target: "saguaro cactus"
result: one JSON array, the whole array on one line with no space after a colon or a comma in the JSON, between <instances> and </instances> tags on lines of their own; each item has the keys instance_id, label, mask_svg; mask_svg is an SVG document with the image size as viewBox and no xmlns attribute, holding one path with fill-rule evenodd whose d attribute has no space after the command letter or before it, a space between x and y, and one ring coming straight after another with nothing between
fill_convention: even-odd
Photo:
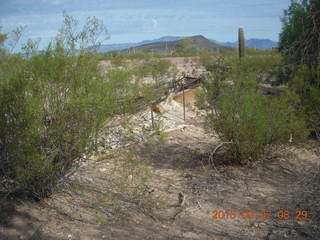
<instances>
[{"instance_id":1,"label":"saguaro cactus","mask_svg":"<svg viewBox=\"0 0 320 240\"><path fill-rule=\"evenodd\" d=\"M245 28L241 27L239 29L238 36L239 52L239 57L242 58L245 56L245 44L244 29Z\"/></svg>"}]
</instances>

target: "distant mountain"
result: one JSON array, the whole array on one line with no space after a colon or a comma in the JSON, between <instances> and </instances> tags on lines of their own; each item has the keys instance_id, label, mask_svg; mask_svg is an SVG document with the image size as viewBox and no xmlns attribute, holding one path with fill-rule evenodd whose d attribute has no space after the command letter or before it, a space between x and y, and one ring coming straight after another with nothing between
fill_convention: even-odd
<instances>
[{"instance_id":1,"label":"distant mountain","mask_svg":"<svg viewBox=\"0 0 320 240\"><path fill-rule=\"evenodd\" d=\"M165 41L169 42L174 41L178 41L182 39L184 37L174 36L165 36L158 39L150 40L145 40L139 43L138 42L138 46L147 44L151 43L160 42L165 42Z\"/></svg>"},{"instance_id":2,"label":"distant mountain","mask_svg":"<svg viewBox=\"0 0 320 240\"><path fill-rule=\"evenodd\" d=\"M271 49L275 47L278 47L278 43L268 39L250 39L246 41L246 45L248 48L252 48L263 49L263 50L267 49ZM238 47L238 41L234 42L220 42L213 40L212 41L220 44L224 46L231 47L235 48Z\"/></svg>"},{"instance_id":3,"label":"distant mountain","mask_svg":"<svg viewBox=\"0 0 320 240\"><path fill-rule=\"evenodd\" d=\"M176 42L184 38L180 36L165 36L160 38L152 40L145 40L140 42L134 43L107 44L100 47L100 52L107 52L113 50L117 50L121 51L127 49L135 50L136 51L142 48L136 48L142 46L147 50L152 51L153 43L158 43L154 46L158 46L156 48L157 50L161 46L170 50L174 50ZM198 44L202 45L203 48L215 48L214 46L209 44L208 41L214 44L221 46L230 47L236 48L238 46L238 42L219 42L215 40L210 39L206 39L205 37L199 35L199 36L190 37L198 40L195 40L196 45ZM278 46L278 43L268 39L248 39L247 42L247 47L251 48L264 49L270 49ZM145 45L150 45L148 46L143 46ZM203 46L208 46L204 47Z\"/></svg>"},{"instance_id":4,"label":"distant mountain","mask_svg":"<svg viewBox=\"0 0 320 240\"><path fill-rule=\"evenodd\" d=\"M196 35L198 36L189 37L194 45L200 47L198 48L207 49L213 49L228 50L229 48L228 46L224 46L220 44L214 42L208 39L201 35Z\"/></svg>"},{"instance_id":5,"label":"distant mountain","mask_svg":"<svg viewBox=\"0 0 320 240\"><path fill-rule=\"evenodd\" d=\"M136 43L122 43L120 44L107 44L101 45L99 51L102 52L106 52L114 50L121 50L136 46L138 44Z\"/></svg>"},{"instance_id":6,"label":"distant mountain","mask_svg":"<svg viewBox=\"0 0 320 240\"><path fill-rule=\"evenodd\" d=\"M130 52L139 51L146 51L158 53L168 52L170 51L174 51L176 47L176 44L182 39L181 36L178 40L172 41L166 41L154 42L138 46L131 47L127 49L122 50L121 53L125 54ZM191 40L192 44L202 49L226 50L229 48L213 42L201 35L196 35L198 36L186 37Z\"/></svg>"},{"instance_id":7,"label":"distant mountain","mask_svg":"<svg viewBox=\"0 0 320 240\"><path fill-rule=\"evenodd\" d=\"M119 51L133 47L139 46L152 43L161 42L168 42L181 40L184 37L172 36L165 36L160 38L152 40L146 40L136 43L127 43L115 44L111 44L101 45L100 50L102 52L106 52L114 50L119 50Z\"/></svg>"}]
</instances>

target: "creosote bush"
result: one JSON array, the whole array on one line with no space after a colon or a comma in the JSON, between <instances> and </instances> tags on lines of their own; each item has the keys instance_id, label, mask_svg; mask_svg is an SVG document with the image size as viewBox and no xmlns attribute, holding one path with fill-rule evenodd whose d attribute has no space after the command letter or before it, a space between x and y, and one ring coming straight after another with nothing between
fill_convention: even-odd
<instances>
[{"instance_id":1,"label":"creosote bush","mask_svg":"<svg viewBox=\"0 0 320 240\"><path fill-rule=\"evenodd\" d=\"M296 94L297 100L300 104L300 111L306 115L308 127L313 135L319 139L320 139L320 67L313 68L311 69L306 66L301 66L294 75L292 79L289 84L290 89ZM310 81L311 78L315 81Z\"/></svg>"},{"instance_id":2,"label":"creosote bush","mask_svg":"<svg viewBox=\"0 0 320 240\"><path fill-rule=\"evenodd\" d=\"M299 116L294 105L294 97L290 92L285 92L281 95L272 97L263 95L256 80L256 73L253 71L243 71L246 67L246 58L236 64L229 64L217 61L211 65L213 72L208 75L202 86L202 90L198 95L198 105L208 109L207 122L207 128L217 133L223 142L233 142L226 146L232 154L235 160L242 162L256 160L264 151L268 144L281 143L289 142L291 138L295 141L303 139L307 134L303 117Z\"/></svg>"},{"instance_id":3,"label":"creosote bush","mask_svg":"<svg viewBox=\"0 0 320 240\"><path fill-rule=\"evenodd\" d=\"M145 87L137 81L133 82L130 73L122 70L114 70L105 76L100 69L98 57L90 46L98 46L97 41L104 28L99 21L94 18L89 18L82 31L77 31L77 20L64 13L64 24L55 40L41 54L35 54L34 45L29 42L24 48L30 55L11 54L3 48L0 60L0 182L12 191L17 190L27 191L38 199L49 196L72 168L77 166L82 156L91 152L96 147L95 140L101 126L115 115L133 111L139 97L146 96L138 103L142 103L152 99L153 94L150 86Z\"/></svg>"},{"instance_id":4,"label":"creosote bush","mask_svg":"<svg viewBox=\"0 0 320 240\"><path fill-rule=\"evenodd\" d=\"M123 66L122 67L128 66L127 65L128 63L125 57L126 56L121 55L117 55L111 59L111 64L117 67Z\"/></svg>"},{"instance_id":5,"label":"creosote bush","mask_svg":"<svg viewBox=\"0 0 320 240\"><path fill-rule=\"evenodd\" d=\"M175 56L193 56L197 55L200 51L200 50L197 46L193 44L191 39L189 38L185 38L181 40L176 44L176 49L174 53Z\"/></svg>"},{"instance_id":6,"label":"creosote bush","mask_svg":"<svg viewBox=\"0 0 320 240\"><path fill-rule=\"evenodd\" d=\"M1 155L0 159L1 171L0 176L13 180L16 187L29 191L40 198L50 194L54 187L70 168L76 164L76 159L80 157L85 151L90 149L90 143L96 129L107 118L113 113L107 111L108 107L108 100L104 97L108 90L107 86L99 74L98 63L90 53L83 52L78 56L68 55L62 46L62 42L58 42L54 45L49 46L45 52L27 59L17 56L9 56L1 61L9 63L13 57L20 60L12 67L6 68L2 67L0 71L6 75L1 78L0 99L2 107L0 113L0 137Z\"/></svg>"}]
</instances>

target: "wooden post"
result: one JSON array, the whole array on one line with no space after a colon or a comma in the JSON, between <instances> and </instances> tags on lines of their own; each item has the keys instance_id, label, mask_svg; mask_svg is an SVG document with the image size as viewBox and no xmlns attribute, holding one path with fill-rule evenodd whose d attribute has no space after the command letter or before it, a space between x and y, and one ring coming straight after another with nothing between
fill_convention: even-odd
<instances>
[{"instance_id":1,"label":"wooden post","mask_svg":"<svg viewBox=\"0 0 320 240\"><path fill-rule=\"evenodd\" d=\"M154 130L154 119L152 105L150 108L151 111L151 115L152 127Z\"/></svg>"},{"instance_id":2,"label":"wooden post","mask_svg":"<svg viewBox=\"0 0 320 240\"><path fill-rule=\"evenodd\" d=\"M185 94L184 87L184 83L182 83L183 95L183 112L184 122L185 120Z\"/></svg>"}]
</instances>

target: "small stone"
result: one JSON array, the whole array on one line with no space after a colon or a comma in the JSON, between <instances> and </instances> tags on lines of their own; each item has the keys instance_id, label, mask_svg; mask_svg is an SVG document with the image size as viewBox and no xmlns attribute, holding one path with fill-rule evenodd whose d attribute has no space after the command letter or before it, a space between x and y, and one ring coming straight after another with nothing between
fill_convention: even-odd
<instances>
[{"instance_id":1,"label":"small stone","mask_svg":"<svg viewBox=\"0 0 320 240\"><path fill-rule=\"evenodd\" d=\"M94 182L92 178L87 177L87 179L86 177L87 182L92 183Z\"/></svg>"},{"instance_id":2,"label":"small stone","mask_svg":"<svg viewBox=\"0 0 320 240\"><path fill-rule=\"evenodd\" d=\"M87 165L87 163L83 163L82 162L81 167L86 167Z\"/></svg>"},{"instance_id":3,"label":"small stone","mask_svg":"<svg viewBox=\"0 0 320 240\"><path fill-rule=\"evenodd\" d=\"M261 223L260 224L261 227L266 226L266 223L263 222Z\"/></svg>"}]
</instances>

